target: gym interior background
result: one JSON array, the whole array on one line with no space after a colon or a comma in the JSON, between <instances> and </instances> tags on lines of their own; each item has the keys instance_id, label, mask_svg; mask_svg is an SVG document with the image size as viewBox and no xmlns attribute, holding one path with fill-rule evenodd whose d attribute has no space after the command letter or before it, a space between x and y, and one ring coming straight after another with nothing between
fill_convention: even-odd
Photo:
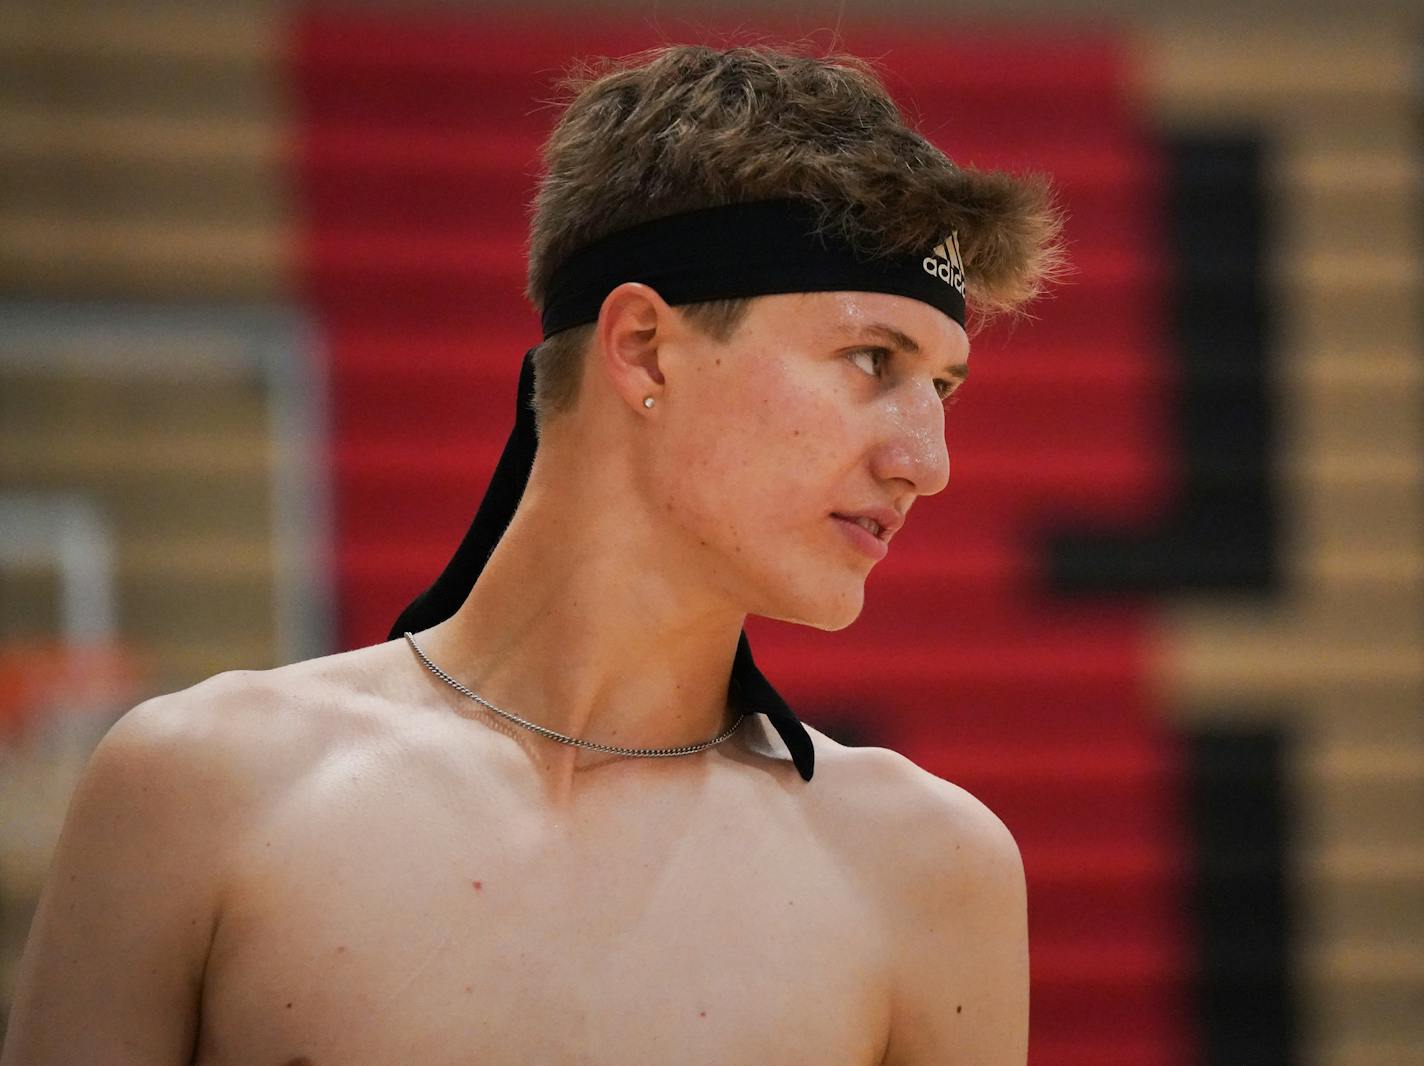
<instances>
[{"instance_id":1,"label":"gym interior background","mask_svg":"<svg viewBox=\"0 0 1424 1066\"><path fill-rule=\"evenodd\" d=\"M981 797L1015 832L1029 876L1033 1066L1417 1066L1424 1063L1424 152L1424 17L1400 2L1328 5L1031 3L767 5L524 4L7 2L0 13L0 1014L75 776L107 725L135 702L230 669L258 669L380 641L400 608L436 575L468 524L511 424L518 364L538 325L521 292L525 212L559 74L576 56L624 54L662 42L813 39L873 58L919 127L962 164L1049 172L1062 192L1075 275L1020 323L976 338L973 383L948 420L955 471L947 492L924 502L869 581L864 616L836 635L751 619L758 661L804 718L845 743L890 746Z\"/></svg>"}]
</instances>

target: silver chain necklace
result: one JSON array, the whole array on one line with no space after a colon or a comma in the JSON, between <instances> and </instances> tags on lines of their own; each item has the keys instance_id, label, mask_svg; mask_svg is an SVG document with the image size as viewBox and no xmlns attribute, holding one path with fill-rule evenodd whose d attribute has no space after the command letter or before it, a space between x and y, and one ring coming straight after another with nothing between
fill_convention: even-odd
<instances>
[{"instance_id":1,"label":"silver chain necklace","mask_svg":"<svg viewBox=\"0 0 1424 1066\"><path fill-rule=\"evenodd\" d=\"M640 749L617 747L566 736L551 729L528 721L496 707L449 676L430 660L416 642L411 632L405 631L404 636L421 661L438 677L464 695L479 702L493 712L508 720L553 739L572 745L625 756L646 757L664 757L691 754L704 750L724 741L736 731L745 717L745 712L741 713L733 724L718 737L693 745L674 748Z\"/></svg>"}]
</instances>

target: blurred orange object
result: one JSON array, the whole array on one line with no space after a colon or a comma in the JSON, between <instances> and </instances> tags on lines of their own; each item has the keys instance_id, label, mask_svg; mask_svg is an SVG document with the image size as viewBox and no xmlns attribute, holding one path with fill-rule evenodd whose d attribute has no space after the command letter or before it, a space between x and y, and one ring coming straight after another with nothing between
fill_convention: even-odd
<instances>
[{"instance_id":1,"label":"blurred orange object","mask_svg":"<svg viewBox=\"0 0 1424 1066\"><path fill-rule=\"evenodd\" d=\"M147 657L140 648L119 642L75 644L53 639L27 638L0 644L0 744L16 744L24 733L41 728L52 715L100 713L115 716L138 699L144 677L148 675Z\"/></svg>"},{"instance_id":2,"label":"blurred orange object","mask_svg":"<svg viewBox=\"0 0 1424 1066\"><path fill-rule=\"evenodd\" d=\"M0 644L0 810L7 814L0 822L0 916L25 915L38 895L74 788L94 749L113 723L141 699L147 657L139 648L113 643L76 645L53 639L29 639ZM0 927L0 954L4 954L24 929L11 927L8 921Z\"/></svg>"}]
</instances>

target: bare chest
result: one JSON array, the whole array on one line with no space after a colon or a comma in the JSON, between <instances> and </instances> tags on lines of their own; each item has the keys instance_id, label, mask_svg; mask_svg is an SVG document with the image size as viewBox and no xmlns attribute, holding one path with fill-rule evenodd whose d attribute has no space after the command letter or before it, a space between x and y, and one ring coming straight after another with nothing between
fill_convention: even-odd
<instances>
[{"instance_id":1,"label":"bare chest","mask_svg":"<svg viewBox=\"0 0 1424 1066\"><path fill-rule=\"evenodd\" d=\"M883 948L865 888L835 848L794 820L708 806L624 806L587 824L550 826L493 798L421 785L365 767L333 765L292 793L246 845L245 867L223 913L206 976L198 1064L269 1063L279 1066L413 1062L428 1064L719 1064L866 1064L878 1062L888 1024L888 986Z\"/></svg>"}]
</instances>

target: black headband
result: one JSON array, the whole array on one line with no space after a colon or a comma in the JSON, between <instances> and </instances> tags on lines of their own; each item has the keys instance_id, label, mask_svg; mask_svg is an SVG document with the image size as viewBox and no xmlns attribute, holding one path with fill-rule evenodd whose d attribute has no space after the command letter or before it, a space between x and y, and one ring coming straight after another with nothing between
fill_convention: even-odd
<instances>
[{"instance_id":1,"label":"black headband","mask_svg":"<svg viewBox=\"0 0 1424 1066\"><path fill-rule=\"evenodd\" d=\"M605 295L624 281L644 281L672 305L715 299L804 291L871 291L907 295L933 305L964 325L964 278L957 237L952 233L925 255L876 260L860 259L840 241L814 236L811 210L793 201L768 201L719 207L670 216L616 233L577 252L554 272L543 316L544 336L597 319ZM456 552L435 582L404 609L389 632L389 640L426 629L454 615L464 602L514 514L526 486L538 444L533 415L533 347L524 356L519 379L514 426L473 521ZM800 720L757 668L744 630L735 653L729 686L729 701L744 713L764 713L783 740L801 777L809 782L814 772L814 746Z\"/></svg>"},{"instance_id":2,"label":"black headband","mask_svg":"<svg viewBox=\"0 0 1424 1066\"><path fill-rule=\"evenodd\" d=\"M768 200L719 206L667 216L615 232L573 253L552 273L541 318L544 337L572 327L596 321L605 296L619 284L632 281L647 283L670 305L768 294L823 291L871 291L907 296L932 305L963 326L965 322L964 274L957 234L952 232L922 253L872 258L859 255L837 235L817 232L815 207L799 200Z\"/></svg>"}]
</instances>

